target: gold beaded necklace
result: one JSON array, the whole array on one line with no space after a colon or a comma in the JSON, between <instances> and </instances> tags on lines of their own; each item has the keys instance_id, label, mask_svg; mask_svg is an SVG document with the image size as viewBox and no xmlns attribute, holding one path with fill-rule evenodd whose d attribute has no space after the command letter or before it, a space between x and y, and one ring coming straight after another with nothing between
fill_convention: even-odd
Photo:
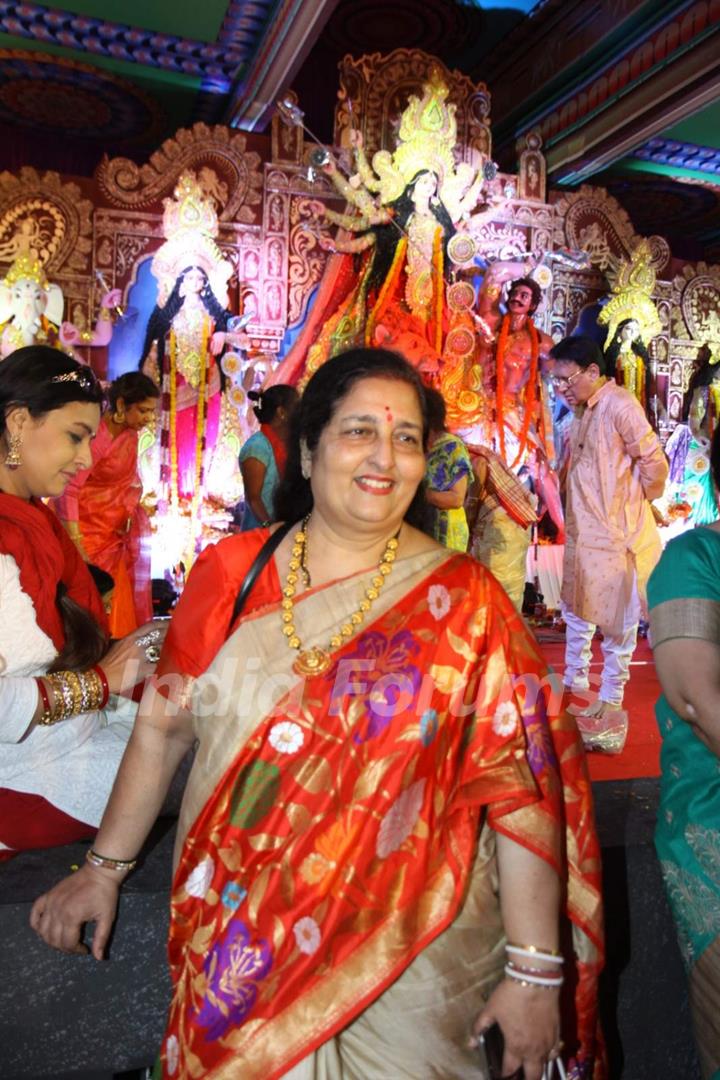
<instances>
[{"instance_id":1,"label":"gold beaded necklace","mask_svg":"<svg viewBox=\"0 0 720 1080\"><path fill-rule=\"evenodd\" d=\"M341 647L363 621L373 602L377 599L396 558L399 530L387 543L379 565L357 609L330 639L326 650L317 646L304 650L294 624L293 604L298 578L298 571L304 574L306 584L310 581L307 569L307 530L310 514L303 521L300 529L295 534L281 602L283 626L282 630L290 648L298 651L298 655L292 666L295 673L301 676L311 676L324 673L331 664L330 651Z\"/></svg>"}]
</instances>

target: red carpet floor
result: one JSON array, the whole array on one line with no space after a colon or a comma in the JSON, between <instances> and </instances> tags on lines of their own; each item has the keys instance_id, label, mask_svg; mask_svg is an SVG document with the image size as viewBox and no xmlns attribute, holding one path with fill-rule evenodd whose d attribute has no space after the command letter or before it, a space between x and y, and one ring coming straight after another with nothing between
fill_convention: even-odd
<instances>
[{"instance_id":1,"label":"red carpet floor","mask_svg":"<svg viewBox=\"0 0 720 1080\"><path fill-rule=\"evenodd\" d=\"M645 639L639 639L631 667L631 676L625 694L624 706L629 716L629 733L623 753L615 756L593 753L588 755L590 773L592 780L612 780L659 776L659 755L661 742L654 716L654 706L660 692L650 649ZM564 635L550 629L536 628L536 632L546 659L553 669L562 674L564 665ZM602 659L598 639L593 642L593 661L592 672L599 674L602 668Z\"/></svg>"}]
</instances>

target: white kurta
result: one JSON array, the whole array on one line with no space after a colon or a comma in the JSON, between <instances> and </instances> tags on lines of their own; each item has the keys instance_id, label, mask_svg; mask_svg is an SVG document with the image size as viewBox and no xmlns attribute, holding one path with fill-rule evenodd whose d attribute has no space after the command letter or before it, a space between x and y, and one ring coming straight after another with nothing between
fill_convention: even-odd
<instances>
[{"instance_id":1,"label":"white kurta","mask_svg":"<svg viewBox=\"0 0 720 1080\"><path fill-rule=\"evenodd\" d=\"M562 599L571 612L613 634L622 632L625 613L632 602L635 586L644 605L647 580L661 554L662 546L649 501L661 497L668 474L668 465L658 439L636 398L610 379L601 386L577 416L570 434L570 455L566 486L566 542L563 575Z\"/></svg>"},{"instance_id":2,"label":"white kurta","mask_svg":"<svg viewBox=\"0 0 720 1080\"><path fill-rule=\"evenodd\" d=\"M41 796L68 815L91 825L99 824L130 734L137 706L127 699L119 698L117 709L81 715L48 727L37 726L23 739L38 703L38 689L33 677L45 673L57 655L54 644L38 625L32 600L22 589L17 564L10 555L0 555L0 787Z\"/></svg>"}]
</instances>

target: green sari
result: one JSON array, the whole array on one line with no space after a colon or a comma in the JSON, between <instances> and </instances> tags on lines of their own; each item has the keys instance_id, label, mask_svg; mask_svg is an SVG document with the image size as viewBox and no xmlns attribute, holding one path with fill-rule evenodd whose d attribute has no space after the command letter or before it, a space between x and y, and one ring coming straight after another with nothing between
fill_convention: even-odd
<instances>
[{"instance_id":1,"label":"green sari","mask_svg":"<svg viewBox=\"0 0 720 1080\"><path fill-rule=\"evenodd\" d=\"M661 756L661 795L655 842L689 980L693 1020L704 1077L720 1079L720 763L716 755L697 738L691 726L674 711L663 694L656 705L656 716L663 742ZM653 647L672 638L695 638L720 643L720 533L704 526L671 540L649 581L648 592Z\"/></svg>"}]
</instances>

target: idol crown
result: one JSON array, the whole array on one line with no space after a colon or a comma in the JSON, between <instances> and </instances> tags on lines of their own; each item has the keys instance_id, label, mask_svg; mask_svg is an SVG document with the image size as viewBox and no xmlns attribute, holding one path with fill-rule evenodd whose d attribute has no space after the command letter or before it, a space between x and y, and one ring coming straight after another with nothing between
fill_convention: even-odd
<instances>
[{"instance_id":1,"label":"idol crown","mask_svg":"<svg viewBox=\"0 0 720 1080\"><path fill-rule=\"evenodd\" d=\"M41 261L34 255L25 253L18 256L13 263L5 278L5 283L10 286L18 281L28 279L34 281L43 288L47 288L48 283Z\"/></svg>"},{"instance_id":2,"label":"idol crown","mask_svg":"<svg viewBox=\"0 0 720 1080\"><path fill-rule=\"evenodd\" d=\"M200 233L212 238L217 235L218 222L213 200L205 195L194 173L188 171L181 175L175 188L173 199L165 199L164 204L163 231L166 238L170 239L186 232Z\"/></svg>"}]
</instances>

